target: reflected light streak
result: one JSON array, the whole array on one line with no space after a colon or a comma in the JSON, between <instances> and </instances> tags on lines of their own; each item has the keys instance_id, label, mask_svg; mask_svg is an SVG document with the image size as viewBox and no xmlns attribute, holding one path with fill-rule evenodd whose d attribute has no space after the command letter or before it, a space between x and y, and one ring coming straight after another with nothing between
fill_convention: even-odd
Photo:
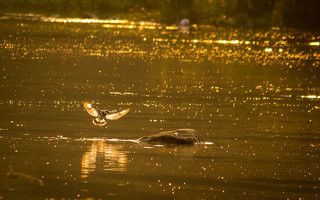
<instances>
[{"instance_id":1,"label":"reflected light streak","mask_svg":"<svg viewBox=\"0 0 320 200\"><path fill-rule=\"evenodd\" d=\"M89 174L97 170L98 170L99 165L103 167L102 171L107 171L122 172L126 171L126 168L128 161L127 155L121 150L121 146L108 144L103 141L98 139L98 140L93 141L88 151L83 154L81 164L81 178L86 178L90 175Z\"/></svg>"},{"instance_id":2,"label":"reflected light streak","mask_svg":"<svg viewBox=\"0 0 320 200\"><path fill-rule=\"evenodd\" d=\"M138 22L126 20L112 19L94 19L74 18L65 18L45 17L41 17L40 20L46 22L66 23L90 23L103 24L103 27L108 28L114 28L133 29L137 29L135 28L144 29L156 29L161 26L159 24L154 22L138 21Z\"/></svg>"},{"instance_id":3,"label":"reflected light streak","mask_svg":"<svg viewBox=\"0 0 320 200\"><path fill-rule=\"evenodd\" d=\"M302 95L301 98L312 99L320 99L320 95Z\"/></svg>"},{"instance_id":4,"label":"reflected light streak","mask_svg":"<svg viewBox=\"0 0 320 200\"><path fill-rule=\"evenodd\" d=\"M166 26L166 28L165 26L166 30L176 30L180 29L176 26Z\"/></svg>"},{"instance_id":5,"label":"reflected light streak","mask_svg":"<svg viewBox=\"0 0 320 200\"><path fill-rule=\"evenodd\" d=\"M320 46L320 42L309 42L308 44L311 46Z\"/></svg>"},{"instance_id":6,"label":"reflected light streak","mask_svg":"<svg viewBox=\"0 0 320 200\"><path fill-rule=\"evenodd\" d=\"M137 93L127 92L121 92L113 91L115 92L112 91L110 92L109 93L109 94L114 95L120 95L129 96L127 95L132 96L137 95Z\"/></svg>"},{"instance_id":7,"label":"reflected light streak","mask_svg":"<svg viewBox=\"0 0 320 200\"><path fill-rule=\"evenodd\" d=\"M212 44L221 44L232 45L236 45L243 44L248 45L252 42L248 41L232 40L220 40L202 39L193 39L189 40L185 39L181 39L180 42L187 43L195 43ZM153 38L153 41L162 42L167 42L170 40L167 38ZM171 39L172 44L178 41L175 39Z\"/></svg>"},{"instance_id":8,"label":"reflected light streak","mask_svg":"<svg viewBox=\"0 0 320 200\"><path fill-rule=\"evenodd\" d=\"M215 43L222 44L238 44L241 42L238 40L215 40Z\"/></svg>"},{"instance_id":9,"label":"reflected light streak","mask_svg":"<svg viewBox=\"0 0 320 200\"><path fill-rule=\"evenodd\" d=\"M112 28L127 29L148 29L153 30L158 28L157 26L153 25L143 25L127 24L104 24L103 27L106 28Z\"/></svg>"},{"instance_id":10,"label":"reflected light streak","mask_svg":"<svg viewBox=\"0 0 320 200\"><path fill-rule=\"evenodd\" d=\"M267 52L272 52L272 48L265 48L264 51Z\"/></svg>"},{"instance_id":11,"label":"reflected light streak","mask_svg":"<svg viewBox=\"0 0 320 200\"><path fill-rule=\"evenodd\" d=\"M107 19L101 20L103 19L93 19L75 18L64 18L46 17L41 17L41 20L45 22L50 22L67 23L100 23L117 24L127 24L130 22L127 20L111 19L105 20Z\"/></svg>"}]
</instances>

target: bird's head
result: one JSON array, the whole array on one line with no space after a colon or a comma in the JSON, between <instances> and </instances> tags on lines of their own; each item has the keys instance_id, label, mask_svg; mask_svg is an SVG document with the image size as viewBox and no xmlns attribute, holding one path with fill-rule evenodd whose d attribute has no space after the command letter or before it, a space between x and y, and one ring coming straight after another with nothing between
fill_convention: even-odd
<instances>
[{"instance_id":1,"label":"bird's head","mask_svg":"<svg viewBox=\"0 0 320 200\"><path fill-rule=\"evenodd\" d=\"M84 107L88 109L92 108L92 103L91 103L88 101L84 101L82 102L84 106Z\"/></svg>"}]
</instances>

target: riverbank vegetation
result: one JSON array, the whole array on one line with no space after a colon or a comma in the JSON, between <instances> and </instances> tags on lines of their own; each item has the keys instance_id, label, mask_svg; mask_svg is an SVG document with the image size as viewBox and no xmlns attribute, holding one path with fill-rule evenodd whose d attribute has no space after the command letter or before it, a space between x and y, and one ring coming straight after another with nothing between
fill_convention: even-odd
<instances>
[{"instance_id":1,"label":"riverbank vegetation","mask_svg":"<svg viewBox=\"0 0 320 200\"><path fill-rule=\"evenodd\" d=\"M252 28L259 27L269 27L273 26L284 27L289 27L305 29L320 29L320 0L314 0L303 1L299 0L200 0L160 0L156 1L152 0L59 0L0 0L0 12L4 13L9 12L39 13L43 14L64 16L71 17L87 17L110 18L129 18L139 20L151 20L171 24L176 23L183 18L189 18L192 23L205 24L224 26L248 27Z\"/></svg>"}]
</instances>

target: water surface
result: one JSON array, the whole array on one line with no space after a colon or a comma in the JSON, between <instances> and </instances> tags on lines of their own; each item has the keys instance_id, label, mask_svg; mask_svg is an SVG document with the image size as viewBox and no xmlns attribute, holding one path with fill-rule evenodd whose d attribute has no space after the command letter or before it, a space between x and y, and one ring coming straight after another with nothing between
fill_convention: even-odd
<instances>
[{"instance_id":1,"label":"water surface","mask_svg":"<svg viewBox=\"0 0 320 200\"><path fill-rule=\"evenodd\" d=\"M320 74L319 33L274 28L270 30L246 30L193 25L189 34L179 32L177 27L151 22L141 22L126 20L108 20L64 18L34 15L7 14L0 17L0 94L0 199L40 198L70 199L133 199L144 198L169 199L319 199L320 189L319 151L320 145ZM176 146L156 146L137 144L131 140L147 135L177 128L195 128L207 143L190 147ZM95 127L82 105L83 100L94 100L99 107L114 109L131 108L130 112L119 120L109 122L106 127Z\"/></svg>"}]
</instances>

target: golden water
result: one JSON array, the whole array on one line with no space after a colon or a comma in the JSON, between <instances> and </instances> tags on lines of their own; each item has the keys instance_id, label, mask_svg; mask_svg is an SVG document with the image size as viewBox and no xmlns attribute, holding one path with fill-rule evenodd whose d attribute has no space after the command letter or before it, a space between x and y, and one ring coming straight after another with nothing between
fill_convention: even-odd
<instances>
[{"instance_id":1,"label":"golden water","mask_svg":"<svg viewBox=\"0 0 320 200\"><path fill-rule=\"evenodd\" d=\"M0 199L32 198L101 199L115 198L134 199L148 198L169 199L261 199L279 198L284 199L319 199L320 172L319 168L320 126L320 74L319 33L290 30L250 30L193 25L188 33L180 33L177 26L150 22L141 22L126 20L109 20L64 18L35 15L7 14L0 19L0 165ZM141 145L134 140L142 136L179 128L194 128L202 135L203 143L192 147L176 147ZM81 105L84 100L93 100L102 108L119 109L130 108L130 113L116 121L109 121L106 127L93 126L91 118Z\"/></svg>"}]
</instances>

